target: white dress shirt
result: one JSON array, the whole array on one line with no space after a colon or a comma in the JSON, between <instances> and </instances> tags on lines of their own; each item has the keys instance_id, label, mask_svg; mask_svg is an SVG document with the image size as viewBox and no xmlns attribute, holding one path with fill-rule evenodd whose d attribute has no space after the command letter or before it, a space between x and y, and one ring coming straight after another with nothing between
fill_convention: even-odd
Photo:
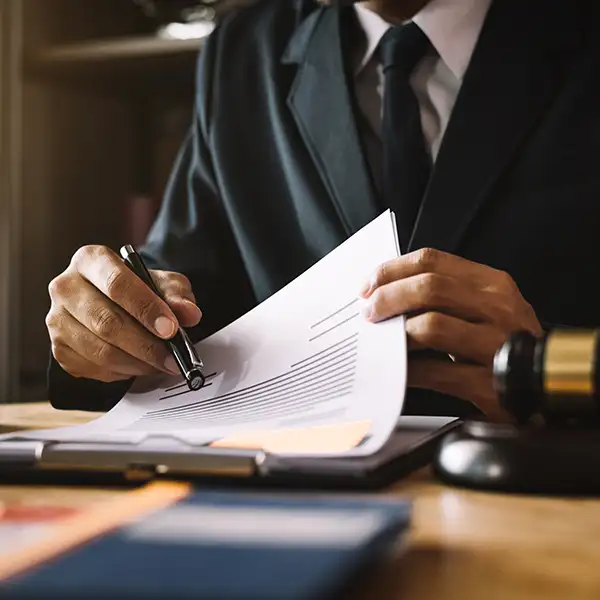
<instances>
[{"instance_id":1,"label":"white dress shirt","mask_svg":"<svg viewBox=\"0 0 600 600\"><path fill-rule=\"evenodd\" d=\"M492 0L432 0L412 19L427 36L436 52L426 56L415 68L411 82L419 103L426 146L435 160L465 73ZM355 7L359 22L365 34L364 44L354 59L354 76L356 101L368 124L377 137L381 140L381 131L384 78L376 52L381 39L391 25L359 2Z\"/></svg>"}]
</instances>

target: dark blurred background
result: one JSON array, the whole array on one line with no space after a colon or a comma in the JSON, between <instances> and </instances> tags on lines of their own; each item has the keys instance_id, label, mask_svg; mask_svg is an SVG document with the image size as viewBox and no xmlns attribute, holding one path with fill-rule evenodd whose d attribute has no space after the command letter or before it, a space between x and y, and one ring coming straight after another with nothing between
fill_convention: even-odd
<instances>
[{"instance_id":1,"label":"dark blurred background","mask_svg":"<svg viewBox=\"0 0 600 600\"><path fill-rule=\"evenodd\" d=\"M141 243L157 210L171 166L191 119L195 64L204 38L225 14L255 0L0 0L0 402L43 400L49 345L44 320L49 306L47 286L51 279L66 267L75 249L86 244L104 244L116 249L125 242Z\"/></svg>"}]
</instances>

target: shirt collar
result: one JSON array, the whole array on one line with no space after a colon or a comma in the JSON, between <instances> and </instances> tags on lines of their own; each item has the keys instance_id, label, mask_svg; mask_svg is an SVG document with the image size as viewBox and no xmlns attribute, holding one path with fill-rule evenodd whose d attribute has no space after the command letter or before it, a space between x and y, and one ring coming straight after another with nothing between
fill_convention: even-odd
<instances>
[{"instance_id":1,"label":"shirt collar","mask_svg":"<svg viewBox=\"0 0 600 600\"><path fill-rule=\"evenodd\" d=\"M463 78L492 0L432 0L411 19L416 23L427 36L441 58L459 81ZM358 75L373 56L383 36L391 25L361 3L356 3L355 8L359 22L366 36L366 50L360 58L355 74Z\"/></svg>"}]
</instances>

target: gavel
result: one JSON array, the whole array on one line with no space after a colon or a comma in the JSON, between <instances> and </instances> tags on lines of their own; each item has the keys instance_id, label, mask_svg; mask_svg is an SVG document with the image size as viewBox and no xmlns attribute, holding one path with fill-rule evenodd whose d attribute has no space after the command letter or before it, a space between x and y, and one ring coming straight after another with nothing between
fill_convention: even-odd
<instances>
[{"instance_id":1,"label":"gavel","mask_svg":"<svg viewBox=\"0 0 600 600\"><path fill-rule=\"evenodd\" d=\"M537 415L550 422L566 422L574 420L588 422L596 421L600 416L600 382L599 351L600 329L580 329L557 328L549 330L539 337L526 332L515 333L497 351L494 361L494 385L503 408L515 417L519 423L527 423Z\"/></svg>"}]
</instances>

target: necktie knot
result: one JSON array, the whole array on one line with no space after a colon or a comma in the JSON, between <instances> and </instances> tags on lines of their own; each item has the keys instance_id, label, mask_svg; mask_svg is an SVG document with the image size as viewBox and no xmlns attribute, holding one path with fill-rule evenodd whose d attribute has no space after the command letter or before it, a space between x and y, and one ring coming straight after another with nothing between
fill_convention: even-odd
<instances>
[{"instance_id":1,"label":"necktie knot","mask_svg":"<svg viewBox=\"0 0 600 600\"><path fill-rule=\"evenodd\" d=\"M419 61L424 57L431 45L429 40L420 28L413 22L404 25L391 27L382 38L379 49L380 53L380 58L384 72L391 68L396 68L401 70L407 75L411 73Z\"/></svg>"}]
</instances>

